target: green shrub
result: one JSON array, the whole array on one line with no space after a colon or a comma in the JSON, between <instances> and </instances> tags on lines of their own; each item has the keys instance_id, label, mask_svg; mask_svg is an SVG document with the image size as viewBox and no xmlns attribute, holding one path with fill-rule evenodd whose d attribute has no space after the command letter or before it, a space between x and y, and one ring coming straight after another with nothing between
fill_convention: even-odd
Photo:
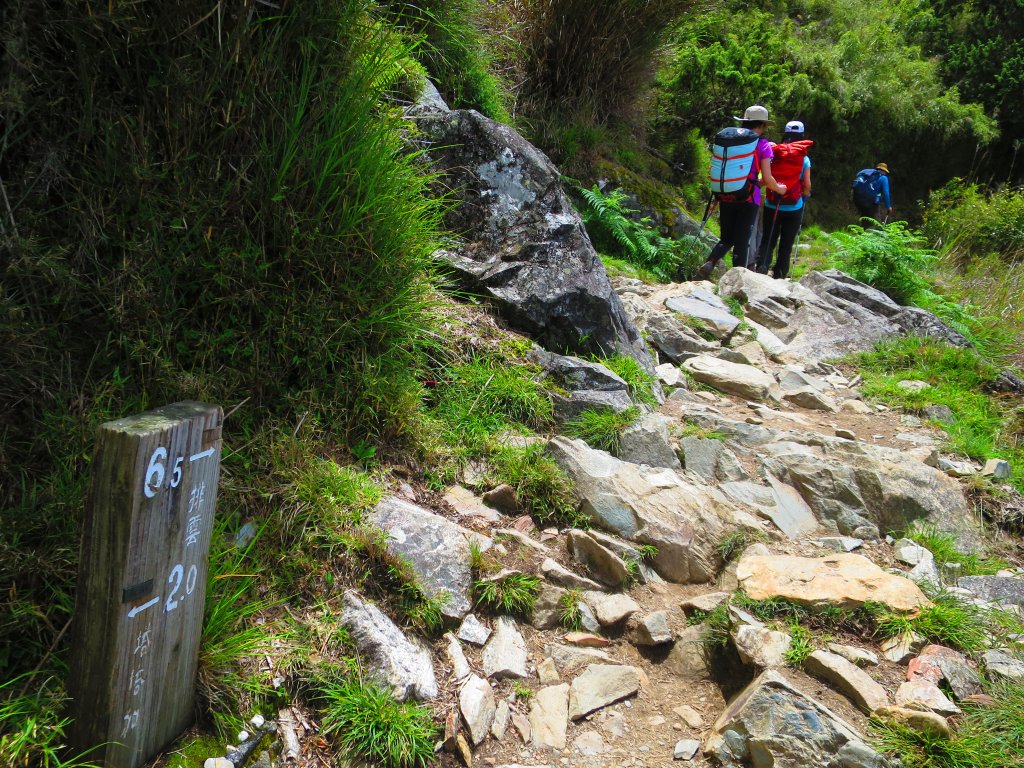
<instances>
[{"instance_id":1,"label":"green shrub","mask_svg":"<svg viewBox=\"0 0 1024 768\"><path fill-rule=\"evenodd\" d=\"M510 123L510 117L505 105L505 96L491 68L491 63L485 39L478 26L479 4L477 0L419 0L412 2L401 0L383 0L379 4L381 14L393 25L410 35L415 45L411 53L425 66L452 108L472 108L500 122Z\"/></svg>"},{"instance_id":2,"label":"green shrub","mask_svg":"<svg viewBox=\"0 0 1024 768\"><path fill-rule=\"evenodd\" d=\"M532 445L523 447L508 445L497 448L489 456L496 484L506 483L514 488L518 501L541 526L551 524L572 527L589 527L589 522L578 510L571 479L544 450L544 446Z\"/></svg>"},{"instance_id":3,"label":"green shrub","mask_svg":"<svg viewBox=\"0 0 1024 768\"><path fill-rule=\"evenodd\" d=\"M318 699L322 709L322 735L335 742L355 761L365 761L383 768L424 768L434 761L434 745L439 735L429 709L413 702L397 703L386 688L374 682L358 680L346 672L337 671L319 684Z\"/></svg>"},{"instance_id":4,"label":"green shrub","mask_svg":"<svg viewBox=\"0 0 1024 768\"><path fill-rule=\"evenodd\" d=\"M615 355L605 358L594 358L595 362L599 362L616 374L626 382L631 396L635 401L645 405L656 406L657 402L653 388L656 382L655 377L645 369L641 365L634 357L622 355Z\"/></svg>"},{"instance_id":5,"label":"green shrub","mask_svg":"<svg viewBox=\"0 0 1024 768\"><path fill-rule=\"evenodd\" d=\"M989 647L989 625L982 611L950 593L940 592L930 596L933 605L922 609L917 614L902 614L876 606L872 607L876 628L876 635L883 638L890 638L915 633L932 642L957 648L971 654Z\"/></svg>"},{"instance_id":6,"label":"green shrub","mask_svg":"<svg viewBox=\"0 0 1024 768\"><path fill-rule=\"evenodd\" d=\"M617 455L622 433L639 415L639 409L634 406L620 412L604 409L599 410L591 409L584 410L577 418L566 423L564 429L566 435L583 440L593 448L606 451Z\"/></svg>"},{"instance_id":7,"label":"green shrub","mask_svg":"<svg viewBox=\"0 0 1024 768\"><path fill-rule=\"evenodd\" d=\"M623 190L613 190L606 195L595 185L593 189L578 187L576 191L583 204L582 217L593 244L598 251L624 260L648 271L661 281L673 281L681 263L683 254L682 243L661 235L648 218L638 218L638 210L626 206L628 196Z\"/></svg>"},{"instance_id":8,"label":"green shrub","mask_svg":"<svg viewBox=\"0 0 1024 768\"><path fill-rule=\"evenodd\" d=\"M876 746L886 754L898 758L904 768L987 768L1017 764L1024 748L1024 686L1010 681L990 685L986 691L992 698L990 703L961 702L964 714L957 719L957 727L952 737L928 735L900 726L872 721L872 732Z\"/></svg>"},{"instance_id":9,"label":"green shrub","mask_svg":"<svg viewBox=\"0 0 1024 768\"><path fill-rule=\"evenodd\" d=\"M540 582L538 578L520 573L513 573L504 577L474 581L473 588L476 604L485 609L499 613L528 618L535 604L539 590Z\"/></svg>"},{"instance_id":10,"label":"green shrub","mask_svg":"<svg viewBox=\"0 0 1024 768\"><path fill-rule=\"evenodd\" d=\"M855 278L883 291L900 304L910 304L923 292L931 290L925 275L931 270L936 257L935 252L921 247L925 240L907 227L906 222L893 222L873 230L852 224L846 231L833 233L829 238L834 250L834 258L838 267Z\"/></svg>"},{"instance_id":11,"label":"green shrub","mask_svg":"<svg viewBox=\"0 0 1024 768\"><path fill-rule=\"evenodd\" d=\"M582 625L581 594L579 590L575 589L570 589L561 596L558 603L559 619L560 624L567 629L575 631L580 629Z\"/></svg>"},{"instance_id":12,"label":"green shrub","mask_svg":"<svg viewBox=\"0 0 1024 768\"><path fill-rule=\"evenodd\" d=\"M1009 566L1003 561L975 553L963 553L956 545L956 539L954 535L942 531L933 526L917 526L908 531L904 535L930 551L938 564L950 562L960 563L963 575L992 575Z\"/></svg>"},{"instance_id":13,"label":"green shrub","mask_svg":"<svg viewBox=\"0 0 1024 768\"><path fill-rule=\"evenodd\" d=\"M797 621L793 621L787 628L791 641L790 647L784 652L784 658L788 664L795 667L800 665L804 660L814 652L813 640L814 636L809 630Z\"/></svg>"},{"instance_id":14,"label":"green shrub","mask_svg":"<svg viewBox=\"0 0 1024 768\"><path fill-rule=\"evenodd\" d=\"M977 184L967 183L960 179L954 179L930 194L924 216L923 233L936 248L945 247L955 255L958 262L962 264L979 257L995 254L1010 262L1024 262L1024 189L1006 188L991 192L984 191Z\"/></svg>"},{"instance_id":15,"label":"green shrub","mask_svg":"<svg viewBox=\"0 0 1024 768\"><path fill-rule=\"evenodd\" d=\"M95 768L96 764L88 760L88 753L72 756L66 754L64 733L71 720L61 715L66 704L62 685L53 678L40 679L37 675L24 675L0 682L0 764L7 766L37 766L41 768Z\"/></svg>"}]
</instances>

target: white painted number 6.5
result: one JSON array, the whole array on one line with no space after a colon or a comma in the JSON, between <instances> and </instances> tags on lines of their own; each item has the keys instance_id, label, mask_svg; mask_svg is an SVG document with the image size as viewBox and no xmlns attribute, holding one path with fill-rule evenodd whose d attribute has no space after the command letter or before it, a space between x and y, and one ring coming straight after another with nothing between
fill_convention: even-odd
<instances>
[{"instance_id":1,"label":"white painted number 6.5","mask_svg":"<svg viewBox=\"0 0 1024 768\"><path fill-rule=\"evenodd\" d=\"M144 483L144 492L147 497L152 498L157 494L163 482L166 473L164 464L162 462L166 460L168 455L167 449L161 446L155 449L152 455L147 468Z\"/></svg>"},{"instance_id":2,"label":"white painted number 6.5","mask_svg":"<svg viewBox=\"0 0 1024 768\"><path fill-rule=\"evenodd\" d=\"M159 491L166 475L165 462L169 456L166 448L161 446L155 449L152 455L147 468L144 483L144 493L149 498L153 498ZM175 459L170 480L169 487L174 488L178 486L182 479L182 463L185 456L180 456Z\"/></svg>"}]
</instances>

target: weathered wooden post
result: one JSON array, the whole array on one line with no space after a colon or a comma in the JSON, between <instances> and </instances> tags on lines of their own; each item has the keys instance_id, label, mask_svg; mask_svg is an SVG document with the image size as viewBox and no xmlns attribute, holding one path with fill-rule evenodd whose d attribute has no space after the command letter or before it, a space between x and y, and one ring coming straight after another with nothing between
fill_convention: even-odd
<instances>
[{"instance_id":1,"label":"weathered wooden post","mask_svg":"<svg viewBox=\"0 0 1024 768\"><path fill-rule=\"evenodd\" d=\"M191 724L211 536L220 463L222 408L196 402L181 402L101 425L98 431L84 525L74 621L69 687L73 721L69 735L72 747L79 751L103 745L87 757L110 768L139 768Z\"/></svg>"}]
</instances>

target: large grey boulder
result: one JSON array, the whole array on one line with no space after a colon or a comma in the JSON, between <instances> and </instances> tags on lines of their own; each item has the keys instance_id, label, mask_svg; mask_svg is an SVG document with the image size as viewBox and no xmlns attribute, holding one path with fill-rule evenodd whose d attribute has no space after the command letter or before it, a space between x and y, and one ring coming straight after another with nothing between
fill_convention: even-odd
<instances>
[{"instance_id":1,"label":"large grey boulder","mask_svg":"<svg viewBox=\"0 0 1024 768\"><path fill-rule=\"evenodd\" d=\"M722 349L718 343L705 340L689 327L678 317L669 312L658 311L650 314L647 320L646 332L650 341L659 352L672 362L679 363L694 356L707 353L714 353Z\"/></svg>"},{"instance_id":2,"label":"large grey boulder","mask_svg":"<svg viewBox=\"0 0 1024 768\"><path fill-rule=\"evenodd\" d=\"M968 576L962 577L957 581L958 586L969 591L984 601L995 603L1002 606L1013 606L1024 607L1024 579L1010 576Z\"/></svg>"},{"instance_id":3,"label":"large grey boulder","mask_svg":"<svg viewBox=\"0 0 1024 768\"><path fill-rule=\"evenodd\" d=\"M915 459L904 452L860 442L836 439L824 439L816 446L780 441L763 446L762 463L768 471L796 489L819 518L834 521L842 534L876 538L878 533L906 529L917 519L956 533L959 545L970 548L978 539L977 524L970 512L960 484L946 474Z\"/></svg>"},{"instance_id":4,"label":"large grey boulder","mask_svg":"<svg viewBox=\"0 0 1024 768\"><path fill-rule=\"evenodd\" d=\"M420 585L429 595L441 599L443 616L457 620L465 616L471 609L470 591L472 578L469 565L471 541L475 542L483 552L490 548L492 542L486 536L461 527L430 511L397 497L386 497L368 514L368 521L388 534L388 550L407 559L417 574Z\"/></svg>"},{"instance_id":5,"label":"large grey boulder","mask_svg":"<svg viewBox=\"0 0 1024 768\"><path fill-rule=\"evenodd\" d=\"M569 474L581 499L581 510L594 525L631 541L654 545L659 551L651 563L656 572L665 579L680 583L709 581L714 575L721 560L715 546L726 533L726 523L733 515L723 498L710 488L691 484L674 471L631 464L590 448L582 441L557 437L549 443L548 449L560 466Z\"/></svg>"},{"instance_id":6,"label":"large grey boulder","mask_svg":"<svg viewBox=\"0 0 1024 768\"><path fill-rule=\"evenodd\" d=\"M537 348L530 352L529 358L541 366L545 379L555 386L550 391L555 417L561 421L567 421L576 418L585 410L611 410L619 413L633 405L627 383L604 365L572 356L563 356Z\"/></svg>"},{"instance_id":7,"label":"large grey boulder","mask_svg":"<svg viewBox=\"0 0 1024 768\"><path fill-rule=\"evenodd\" d=\"M626 314L583 225L563 189L559 171L544 154L514 130L471 110L421 109L415 121L429 142L428 151L447 190L453 191L458 202L446 216L446 227L464 237L464 245L438 253L453 269L469 290L487 296L509 322L532 336L547 349L605 355L617 353L633 356L652 372L654 367L637 329Z\"/></svg>"},{"instance_id":8,"label":"large grey boulder","mask_svg":"<svg viewBox=\"0 0 1024 768\"><path fill-rule=\"evenodd\" d=\"M856 729L826 707L793 686L781 672L771 669L764 672L731 702L717 720L705 744L705 752L713 755L722 765L731 767L750 766L757 768L882 768L888 765L887 761L870 747Z\"/></svg>"},{"instance_id":9,"label":"large grey boulder","mask_svg":"<svg viewBox=\"0 0 1024 768\"><path fill-rule=\"evenodd\" d=\"M654 467L677 469L682 465L671 445L668 425L670 419L658 413L649 413L642 416L626 428L621 434L618 454L621 459L636 464L644 464Z\"/></svg>"},{"instance_id":10,"label":"large grey boulder","mask_svg":"<svg viewBox=\"0 0 1024 768\"><path fill-rule=\"evenodd\" d=\"M343 596L344 605L340 618L341 625L346 628L365 668L389 687L394 697L401 702L411 698L422 700L436 698L438 691L430 650L425 645L410 641L390 619L372 604L364 602L356 592L348 589Z\"/></svg>"}]
</instances>

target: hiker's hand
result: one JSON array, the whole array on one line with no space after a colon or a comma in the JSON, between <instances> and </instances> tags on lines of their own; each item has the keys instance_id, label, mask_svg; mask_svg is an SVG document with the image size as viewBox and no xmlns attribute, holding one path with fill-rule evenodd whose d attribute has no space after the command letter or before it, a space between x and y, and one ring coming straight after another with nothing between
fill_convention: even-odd
<instances>
[{"instance_id":1,"label":"hiker's hand","mask_svg":"<svg viewBox=\"0 0 1024 768\"><path fill-rule=\"evenodd\" d=\"M887 210L887 214L890 216L891 216L893 212L893 208L891 207L890 206Z\"/></svg>"},{"instance_id":2,"label":"hiker's hand","mask_svg":"<svg viewBox=\"0 0 1024 768\"><path fill-rule=\"evenodd\" d=\"M787 185L781 183L777 183L777 187L776 192L780 195L785 195L788 189Z\"/></svg>"}]
</instances>

